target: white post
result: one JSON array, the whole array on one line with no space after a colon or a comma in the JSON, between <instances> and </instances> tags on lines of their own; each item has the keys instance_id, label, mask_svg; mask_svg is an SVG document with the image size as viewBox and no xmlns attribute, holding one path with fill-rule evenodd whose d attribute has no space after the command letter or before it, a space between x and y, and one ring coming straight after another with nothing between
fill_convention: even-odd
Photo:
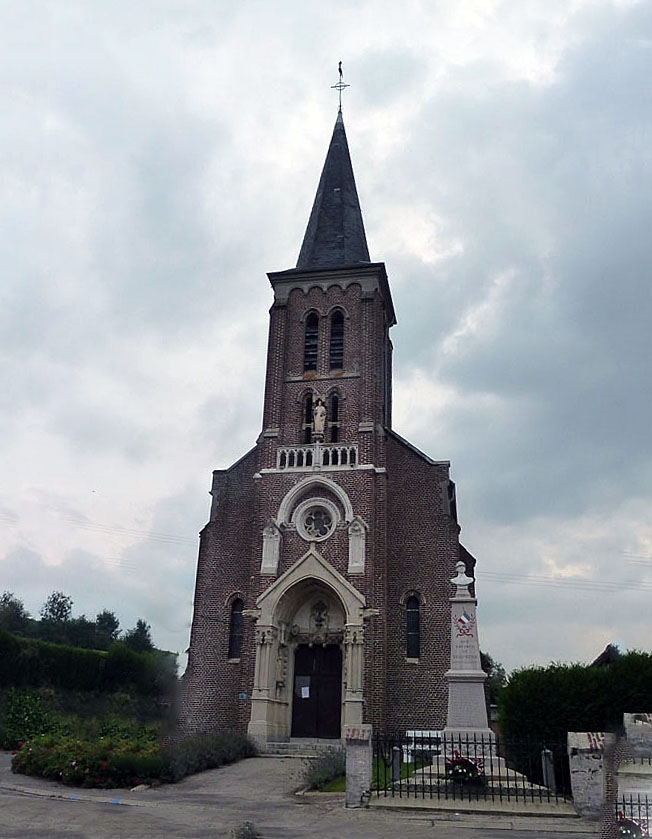
<instances>
[{"instance_id":1,"label":"white post","mask_svg":"<svg viewBox=\"0 0 652 839\"><path fill-rule=\"evenodd\" d=\"M368 723L355 726L345 726L346 757L346 783L345 804L346 808L358 808L365 805L369 798L371 785L373 753L372 742L372 727Z\"/></svg>"}]
</instances>

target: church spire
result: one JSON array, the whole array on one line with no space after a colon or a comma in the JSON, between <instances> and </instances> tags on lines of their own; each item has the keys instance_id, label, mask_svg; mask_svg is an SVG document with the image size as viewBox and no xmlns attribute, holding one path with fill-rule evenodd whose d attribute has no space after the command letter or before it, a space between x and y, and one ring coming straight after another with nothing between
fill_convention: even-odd
<instances>
[{"instance_id":1,"label":"church spire","mask_svg":"<svg viewBox=\"0 0 652 839\"><path fill-rule=\"evenodd\" d=\"M357 263L370 261L361 211L359 203L341 110L339 110L336 122L296 267L301 270L350 266Z\"/></svg>"}]
</instances>

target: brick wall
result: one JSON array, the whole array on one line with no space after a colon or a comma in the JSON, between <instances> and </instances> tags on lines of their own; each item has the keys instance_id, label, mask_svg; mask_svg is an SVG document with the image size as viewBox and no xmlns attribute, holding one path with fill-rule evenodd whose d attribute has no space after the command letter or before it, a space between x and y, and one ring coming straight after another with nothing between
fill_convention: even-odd
<instances>
[{"instance_id":1,"label":"brick wall","mask_svg":"<svg viewBox=\"0 0 652 839\"><path fill-rule=\"evenodd\" d=\"M448 692L443 677L449 665L449 582L459 557L458 527L449 514L445 491L448 480L448 464L432 462L382 426L391 409L391 347L388 330L387 293L368 280L310 285L297 273L297 285L271 308L263 430L256 447L230 469L214 473L212 516L201 535L189 661L184 690L183 723L188 730L219 728L247 729L255 660L254 627L251 618L245 618L241 660L227 660L231 602L240 596L248 609L278 576L293 566L310 547L292 528L283 530L277 576L260 575L263 528L278 515L280 502L293 487L314 472L275 471L277 446L303 444L302 399L309 388L324 395L336 387L340 398L340 442L358 443L360 468L320 471L346 491L355 512L368 525L364 574L348 575L348 533L344 527L316 546L323 557L365 597L367 606L379 610L379 616L368 619L365 630L364 721L380 731L444 727ZM421 601L421 653L418 662L406 662L405 596L416 591ZM338 306L344 313L344 362L342 371L329 371L329 315ZM303 373L305 317L312 310L321 315L317 371ZM310 489L304 497L329 497L344 516L341 502L323 486Z\"/></svg>"}]
</instances>

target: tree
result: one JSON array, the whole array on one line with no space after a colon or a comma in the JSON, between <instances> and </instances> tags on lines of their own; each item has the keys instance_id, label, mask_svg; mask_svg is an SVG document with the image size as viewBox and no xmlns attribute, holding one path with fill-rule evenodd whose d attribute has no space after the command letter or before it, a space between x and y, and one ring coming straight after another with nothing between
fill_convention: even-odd
<instances>
[{"instance_id":1,"label":"tree","mask_svg":"<svg viewBox=\"0 0 652 839\"><path fill-rule=\"evenodd\" d=\"M48 597L43 606L40 612L42 620L58 624L71 620L73 602L72 598L59 591L53 591Z\"/></svg>"},{"instance_id":2,"label":"tree","mask_svg":"<svg viewBox=\"0 0 652 839\"><path fill-rule=\"evenodd\" d=\"M135 652L149 652L153 650L154 646L151 635L151 627L143 620L139 618L134 628L127 631L124 636L124 642L127 647Z\"/></svg>"},{"instance_id":3,"label":"tree","mask_svg":"<svg viewBox=\"0 0 652 839\"><path fill-rule=\"evenodd\" d=\"M497 704L497 699L500 689L506 684L507 680L505 669L500 663L495 661L489 654L481 651L480 654L482 670L488 675L485 687L489 705L493 705Z\"/></svg>"},{"instance_id":4,"label":"tree","mask_svg":"<svg viewBox=\"0 0 652 839\"><path fill-rule=\"evenodd\" d=\"M97 614L95 623L96 631L96 642L99 649L106 649L118 638L119 632L119 621L114 612L105 609Z\"/></svg>"},{"instance_id":5,"label":"tree","mask_svg":"<svg viewBox=\"0 0 652 839\"><path fill-rule=\"evenodd\" d=\"M89 621L83 613L82 615L64 622L60 625L62 629L61 637L61 641L72 646L88 649L93 649L97 648L96 627L95 621Z\"/></svg>"},{"instance_id":6,"label":"tree","mask_svg":"<svg viewBox=\"0 0 652 839\"><path fill-rule=\"evenodd\" d=\"M0 595L0 629L17 634L23 635L28 633L29 622L30 618L29 614L25 609L23 601L14 596L12 592L6 591Z\"/></svg>"}]
</instances>

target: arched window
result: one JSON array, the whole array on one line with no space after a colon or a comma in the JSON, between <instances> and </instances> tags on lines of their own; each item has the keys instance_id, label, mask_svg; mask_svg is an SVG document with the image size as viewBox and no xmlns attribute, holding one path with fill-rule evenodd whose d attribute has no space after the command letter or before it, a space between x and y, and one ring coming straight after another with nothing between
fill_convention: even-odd
<instances>
[{"instance_id":1,"label":"arched window","mask_svg":"<svg viewBox=\"0 0 652 839\"><path fill-rule=\"evenodd\" d=\"M313 312L306 317L304 348L304 371L317 371L318 344L319 319L317 314Z\"/></svg>"},{"instance_id":2,"label":"arched window","mask_svg":"<svg viewBox=\"0 0 652 839\"><path fill-rule=\"evenodd\" d=\"M343 369L344 328L344 317L342 311L337 310L332 313L330 324L329 364L331 369Z\"/></svg>"},{"instance_id":3,"label":"arched window","mask_svg":"<svg viewBox=\"0 0 652 839\"><path fill-rule=\"evenodd\" d=\"M335 443L339 442L339 429L340 425L339 412L339 398L337 394L332 394L329 401L329 413L328 413L330 433L330 442Z\"/></svg>"},{"instance_id":4,"label":"arched window","mask_svg":"<svg viewBox=\"0 0 652 839\"><path fill-rule=\"evenodd\" d=\"M229 635L229 640L228 659L238 659L241 657L243 628L243 609L244 605L242 599L237 598L232 602Z\"/></svg>"},{"instance_id":5,"label":"arched window","mask_svg":"<svg viewBox=\"0 0 652 839\"><path fill-rule=\"evenodd\" d=\"M406 657L412 659L418 659L420 656L420 606L418 598L413 595L407 599L406 604Z\"/></svg>"},{"instance_id":6,"label":"arched window","mask_svg":"<svg viewBox=\"0 0 652 839\"><path fill-rule=\"evenodd\" d=\"M312 439L313 419L313 397L311 392L305 398L303 406L303 420L302 424L303 432L303 439L304 443L310 443Z\"/></svg>"}]
</instances>

